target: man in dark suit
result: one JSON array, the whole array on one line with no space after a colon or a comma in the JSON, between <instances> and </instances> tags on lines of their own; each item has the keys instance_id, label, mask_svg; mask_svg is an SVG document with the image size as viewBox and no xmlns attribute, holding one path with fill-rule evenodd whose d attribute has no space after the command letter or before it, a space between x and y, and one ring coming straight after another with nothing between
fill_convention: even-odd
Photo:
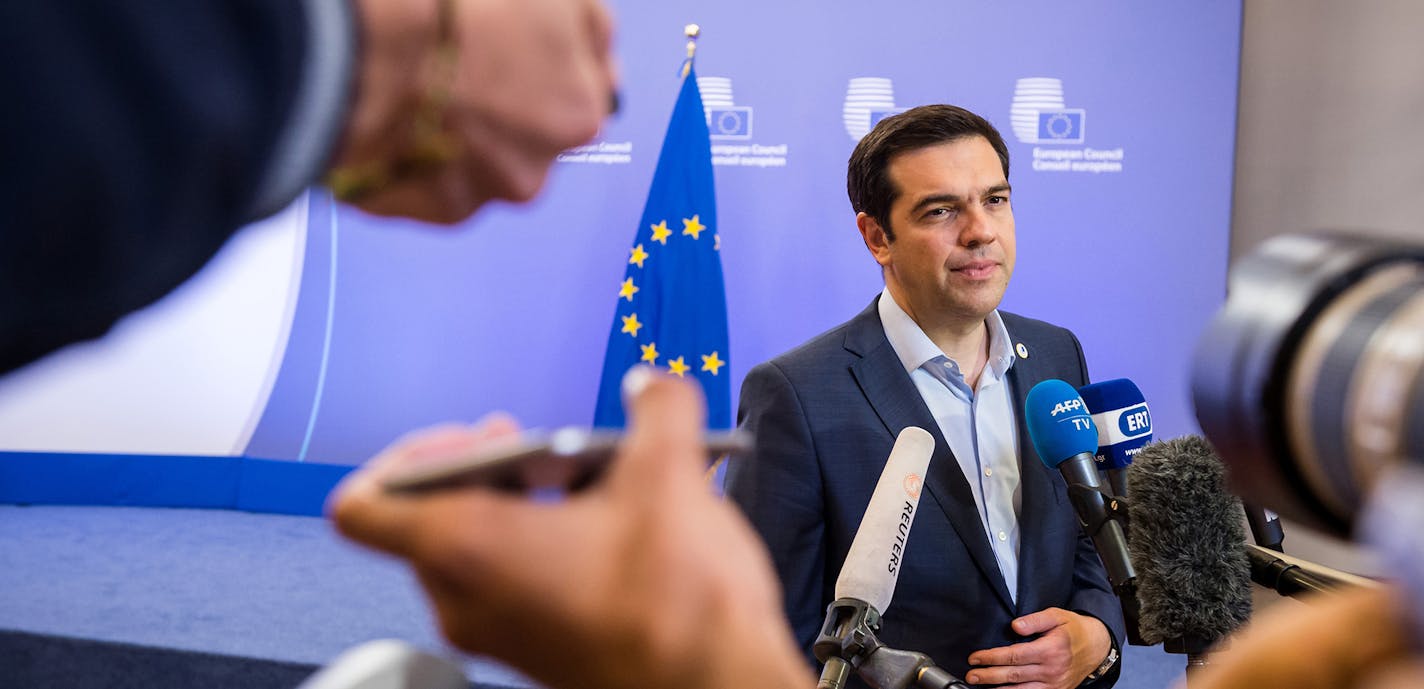
<instances>
[{"instance_id":1,"label":"man in dark suit","mask_svg":"<svg viewBox=\"0 0 1424 689\"><path fill-rule=\"evenodd\" d=\"M1117 678L1122 616L1097 555L1079 528L1061 478L1040 463L1018 414L1029 388L1043 379L1060 378L1077 387L1089 380L1080 344L1069 330L996 310L1014 267L1015 243L1006 146L992 124L954 106L925 106L884 120L859 143L849 162L848 192L864 242L882 269L886 288L866 310L844 324L751 371L743 384L738 422L756 435L756 451L729 466L727 490L768 544L784 590L786 611L798 639L807 649L818 633L839 572L895 438L905 426L920 426L937 436L920 510L911 530L893 602L883 613L882 641L892 647L928 653L941 666L972 683L1035 687L1110 686Z\"/></svg>"}]
</instances>

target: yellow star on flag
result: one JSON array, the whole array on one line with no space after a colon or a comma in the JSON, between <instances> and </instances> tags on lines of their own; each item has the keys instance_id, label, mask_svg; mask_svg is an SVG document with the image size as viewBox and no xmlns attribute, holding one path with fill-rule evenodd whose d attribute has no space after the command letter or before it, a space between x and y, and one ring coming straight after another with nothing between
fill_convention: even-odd
<instances>
[{"instance_id":1,"label":"yellow star on flag","mask_svg":"<svg viewBox=\"0 0 1424 689\"><path fill-rule=\"evenodd\" d=\"M631 251L631 256L629 260L629 264L636 264L639 268L643 268L643 262L650 256L644 249L641 243L635 246Z\"/></svg>"},{"instance_id":2,"label":"yellow star on flag","mask_svg":"<svg viewBox=\"0 0 1424 689\"><path fill-rule=\"evenodd\" d=\"M619 296L631 302L634 295L641 290L633 284L633 280L631 277L626 279L621 284L619 292Z\"/></svg>"},{"instance_id":3,"label":"yellow star on flag","mask_svg":"<svg viewBox=\"0 0 1424 689\"><path fill-rule=\"evenodd\" d=\"M685 362L683 357L679 355L679 357L668 362L670 372L680 377L684 377L685 373L691 369Z\"/></svg>"},{"instance_id":4,"label":"yellow star on flag","mask_svg":"<svg viewBox=\"0 0 1424 689\"><path fill-rule=\"evenodd\" d=\"M701 356L703 363L701 370L711 372L714 376L718 374L719 368L727 364L720 359L717 352L713 351L710 355Z\"/></svg>"},{"instance_id":5,"label":"yellow star on flag","mask_svg":"<svg viewBox=\"0 0 1424 689\"><path fill-rule=\"evenodd\" d=\"M700 238L699 233L707 228L701 224L699 219L699 215L695 215L690 219L683 219L684 228L682 234L692 236L695 240Z\"/></svg>"},{"instance_id":6,"label":"yellow star on flag","mask_svg":"<svg viewBox=\"0 0 1424 689\"><path fill-rule=\"evenodd\" d=\"M659 355L656 349L656 343L650 343L646 345L639 345L642 352L641 361L654 364Z\"/></svg>"},{"instance_id":7,"label":"yellow star on flag","mask_svg":"<svg viewBox=\"0 0 1424 689\"><path fill-rule=\"evenodd\" d=\"M667 238L671 235L671 231L667 226L665 219L657 224L651 226L652 232L652 240L658 242L665 246Z\"/></svg>"},{"instance_id":8,"label":"yellow star on flag","mask_svg":"<svg viewBox=\"0 0 1424 689\"><path fill-rule=\"evenodd\" d=\"M643 326L638 322L636 313L624 317L620 317L623 323L621 332L629 334L636 338L638 330Z\"/></svg>"}]
</instances>

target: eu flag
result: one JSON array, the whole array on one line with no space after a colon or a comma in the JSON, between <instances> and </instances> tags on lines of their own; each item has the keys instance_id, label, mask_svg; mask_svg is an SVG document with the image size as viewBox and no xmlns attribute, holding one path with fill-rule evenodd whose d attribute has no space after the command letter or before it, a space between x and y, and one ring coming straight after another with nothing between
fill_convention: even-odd
<instances>
[{"instance_id":1,"label":"eu flag","mask_svg":"<svg viewBox=\"0 0 1424 689\"><path fill-rule=\"evenodd\" d=\"M594 421L598 427L622 427L626 422L620 395L621 378L629 368L642 362L679 376L697 378L706 394L710 428L731 428L728 332L709 134L695 73L690 71L684 79L662 147L642 217L630 249L623 281L609 292L616 294L617 304L607 347Z\"/></svg>"}]
</instances>

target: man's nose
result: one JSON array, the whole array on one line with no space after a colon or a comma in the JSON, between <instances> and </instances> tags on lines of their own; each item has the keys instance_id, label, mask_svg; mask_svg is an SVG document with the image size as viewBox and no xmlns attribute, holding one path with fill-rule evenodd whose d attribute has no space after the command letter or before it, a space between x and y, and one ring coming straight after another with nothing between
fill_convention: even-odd
<instances>
[{"instance_id":1,"label":"man's nose","mask_svg":"<svg viewBox=\"0 0 1424 689\"><path fill-rule=\"evenodd\" d=\"M961 245L972 248L982 244L992 243L998 237L995 229L989 219L986 211L982 208L971 206L964 214L964 223L961 229L959 239Z\"/></svg>"}]
</instances>

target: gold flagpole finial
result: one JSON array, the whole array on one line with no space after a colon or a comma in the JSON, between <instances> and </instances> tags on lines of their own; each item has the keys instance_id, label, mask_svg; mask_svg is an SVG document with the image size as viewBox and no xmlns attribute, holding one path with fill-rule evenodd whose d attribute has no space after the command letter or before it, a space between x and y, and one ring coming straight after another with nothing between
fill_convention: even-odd
<instances>
[{"instance_id":1,"label":"gold flagpole finial","mask_svg":"<svg viewBox=\"0 0 1424 689\"><path fill-rule=\"evenodd\" d=\"M683 64L681 74L683 78L686 78L692 67L696 49L696 41L700 35L700 26L694 23L685 25L684 32L688 39L686 48L687 52L687 56Z\"/></svg>"}]
</instances>

